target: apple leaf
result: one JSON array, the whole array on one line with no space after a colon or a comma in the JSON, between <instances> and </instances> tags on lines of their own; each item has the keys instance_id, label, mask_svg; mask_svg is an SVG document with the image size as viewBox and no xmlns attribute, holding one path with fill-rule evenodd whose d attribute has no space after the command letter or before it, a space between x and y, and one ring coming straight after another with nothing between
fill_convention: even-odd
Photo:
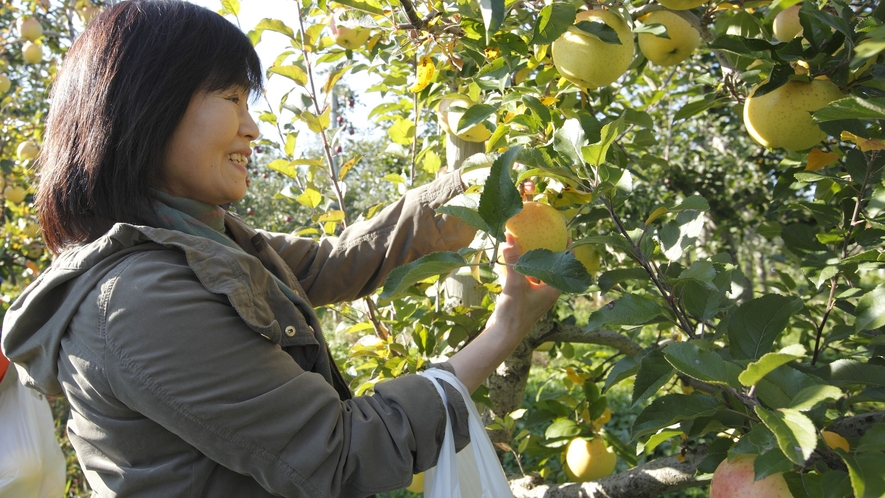
<instances>
[{"instance_id":1,"label":"apple leaf","mask_svg":"<svg viewBox=\"0 0 885 498\"><path fill-rule=\"evenodd\" d=\"M542 248L532 250L525 253L520 257L513 269L521 274L539 279L551 287L566 293L584 293L592 283L592 278L587 272L583 264L570 252L555 252Z\"/></svg>"},{"instance_id":2,"label":"apple leaf","mask_svg":"<svg viewBox=\"0 0 885 498\"><path fill-rule=\"evenodd\" d=\"M800 343L785 347L779 353L767 353L761 357L758 361L750 363L747 367L745 371L741 372L739 379L740 383L745 386L753 386L766 375L778 367L791 361L805 356L805 349Z\"/></svg>"},{"instance_id":3,"label":"apple leaf","mask_svg":"<svg viewBox=\"0 0 885 498\"><path fill-rule=\"evenodd\" d=\"M404 294L413 284L434 276L448 273L467 264L461 255L453 252L435 252L424 256L410 263L400 266L389 273L386 279L380 296L381 300L388 300Z\"/></svg>"},{"instance_id":4,"label":"apple leaf","mask_svg":"<svg viewBox=\"0 0 885 498\"><path fill-rule=\"evenodd\" d=\"M689 342L687 343L672 343L664 348L665 357L672 366L681 372L700 381L708 383L729 385L733 387L739 387L738 376L741 372L740 367L736 364L725 361L715 352L699 348L697 344Z\"/></svg>"},{"instance_id":5,"label":"apple leaf","mask_svg":"<svg viewBox=\"0 0 885 498\"><path fill-rule=\"evenodd\" d=\"M486 30L486 43L491 45L491 38L499 29L503 22L505 15L504 0L479 0L483 20Z\"/></svg>"},{"instance_id":6,"label":"apple leaf","mask_svg":"<svg viewBox=\"0 0 885 498\"><path fill-rule=\"evenodd\" d=\"M712 108L724 106L731 101L727 98L717 98L719 93L710 93L701 98L689 101L676 112L673 117L674 122L694 116Z\"/></svg>"},{"instance_id":7,"label":"apple leaf","mask_svg":"<svg viewBox=\"0 0 885 498\"><path fill-rule=\"evenodd\" d=\"M619 269L607 271L601 274L597 280L601 292L605 293L612 289L615 285L625 282L636 280L649 280L648 272L641 268L633 268L631 269Z\"/></svg>"},{"instance_id":8,"label":"apple leaf","mask_svg":"<svg viewBox=\"0 0 885 498\"><path fill-rule=\"evenodd\" d=\"M881 422L867 429L861 438L855 450L857 452L863 452L874 451L878 452L885 451L885 423Z\"/></svg>"},{"instance_id":9,"label":"apple leaf","mask_svg":"<svg viewBox=\"0 0 885 498\"><path fill-rule=\"evenodd\" d=\"M764 424L775 434L780 449L795 465L802 465L810 457L817 444L817 434L816 429L812 421L799 411L786 408L773 411L757 405L754 410Z\"/></svg>"},{"instance_id":10,"label":"apple leaf","mask_svg":"<svg viewBox=\"0 0 885 498\"><path fill-rule=\"evenodd\" d=\"M656 394L663 385L670 381L676 371L669 362L668 363L663 353L660 349L653 349L641 359L634 383L632 398L633 407Z\"/></svg>"},{"instance_id":11,"label":"apple leaf","mask_svg":"<svg viewBox=\"0 0 885 498\"><path fill-rule=\"evenodd\" d=\"M379 15L387 15L387 14L379 1L375 0L336 0L336 2L368 13Z\"/></svg>"},{"instance_id":12,"label":"apple leaf","mask_svg":"<svg viewBox=\"0 0 885 498\"><path fill-rule=\"evenodd\" d=\"M603 392L607 391L612 386L626 379L636 375L639 370L641 361L644 357L642 354L634 356L627 356L616 362L609 372L603 387Z\"/></svg>"},{"instance_id":13,"label":"apple leaf","mask_svg":"<svg viewBox=\"0 0 885 498\"><path fill-rule=\"evenodd\" d=\"M488 226L483 218L479 215L478 210L480 195L475 193L471 194L466 193L455 197L442 206L436 209L437 212L455 216L473 227L483 231L488 231Z\"/></svg>"},{"instance_id":14,"label":"apple leaf","mask_svg":"<svg viewBox=\"0 0 885 498\"><path fill-rule=\"evenodd\" d=\"M882 455L878 452L868 452L852 454L847 453L842 450L834 450L845 462L848 467L852 487L856 498L879 498L885 495L885 473L882 472Z\"/></svg>"},{"instance_id":15,"label":"apple leaf","mask_svg":"<svg viewBox=\"0 0 885 498\"><path fill-rule=\"evenodd\" d=\"M799 391L791 400L789 408L802 411L806 411L811 409L819 403L826 400L837 399L842 396L842 392L839 388L829 385L821 384L806 387Z\"/></svg>"},{"instance_id":16,"label":"apple leaf","mask_svg":"<svg viewBox=\"0 0 885 498\"><path fill-rule=\"evenodd\" d=\"M856 360L844 358L834 361L828 365L818 370L816 373L829 382L838 386L855 385L885 386L885 366L865 363Z\"/></svg>"},{"instance_id":17,"label":"apple leaf","mask_svg":"<svg viewBox=\"0 0 885 498\"><path fill-rule=\"evenodd\" d=\"M644 24L633 29L633 33L644 33L651 34L655 36L667 39L670 39L665 25L658 23L654 23L650 24Z\"/></svg>"},{"instance_id":18,"label":"apple leaf","mask_svg":"<svg viewBox=\"0 0 885 498\"><path fill-rule=\"evenodd\" d=\"M476 104L467 109L462 116L457 124L456 134L462 132L474 125L479 124L483 122L498 110L493 106L485 104ZM457 109L457 107L451 107L449 110Z\"/></svg>"},{"instance_id":19,"label":"apple leaf","mask_svg":"<svg viewBox=\"0 0 885 498\"><path fill-rule=\"evenodd\" d=\"M686 249L694 247L698 238L704 227L704 220L703 211L690 209L682 211L673 219L666 222L658 231L658 236L664 255L671 261L676 261L681 259Z\"/></svg>"},{"instance_id":20,"label":"apple leaf","mask_svg":"<svg viewBox=\"0 0 885 498\"><path fill-rule=\"evenodd\" d=\"M294 33L292 29L286 25L283 21L275 19L266 18L263 19L256 25L255 30L259 34L264 31L273 31L284 35L294 40Z\"/></svg>"},{"instance_id":21,"label":"apple leaf","mask_svg":"<svg viewBox=\"0 0 885 498\"><path fill-rule=\"evenodd\" d=\"M303 86L307 84L308 79L305 71L299 67L294 65L285 65L281 66L273 66L268 69L268 73L279 74L286 77Z\"/></svg>"},{"instance_id":22,"label":"apple leaf","mask_svg":"<svg viewBox=\"0 0 885 498\"><path fill-rule=\"evenodd\" d=\"M594 144L582 147L582 156L585 161L594 166L600 166L605 160L609 148L620 133L624 130L625 124L624 114L615 120L606 124L602 128L600 141Z\"/></svg>"},{"instance_id":23,"label":"apple leaf","mask_svg":"<svg viewBox=\"0 0 885 498\"><path fill-rule=\"evenodd\" d=\"M582 20L574 25L582 34L586 34L594 37L605 43L609 44L620 45L621 43L617 33L613 28L609 26L600 19L599 21Z\"/></svg>"},{"instance_id":24,"label":"apple leaf","mask_svg":"<svg viewBox=\"0 0 885 498\"><path fill-rule=\"evenodd\" d=\"M822 475L810 472L788 472L783 475L791 492L792 496L799 496L811 498L843 498L852 494L852 490L848 473L843 471L831 469Z\"/></svg>"},{"instance_id":25,"label":"apple leaf","mask_svg":"<svg viewBox=\"0 0 885 498\"><path fill-rule=\"evenodd\" d=\"M578 119L572 118L566 120L563 124L554 134L554 149L568 159L573 164L577 165L582 164L584 160L581 150L587 143L586 135Z\"/></svg>"},{"instance_id":26,"label":"apple leaf","mask_svg":"<svg viewBox=\"0 0 885 498\"><path fill-rule=\"evenodd\" d=\"M750 359L757 360L770 351L775 340L787 326L792 315L803 308L802 300L774 294L767 294L742 304L732 316L727 329L731 354L738 359Z\"/></svg>"},{"instance_id":27,"label":"apple leaf","mask_svg":"<svg viewBox=\"0 0 885 498\"><path fill-rule=\"evenodd\" d=\"M588 321L587 330L591 331L600 329L604 326L621 325L640 325L648 323L661 315L662 308L655 300L641 295L631 294L626 294L606 304L591 314Z\"/></svg>"},{"instance_id":28,"label":"apple leaf","mask_svg":"<svg viewBox=\"0 0 885 498\"><path fill-rule=\"evenodd\" d=\"M864 99L854 95L849 95L841 99L832 102L828 105L818 110L813 113L813 121L818 122L823 122L847 119L885 119L885 98L881 97L868 99Z\"/></svg>"},{"instance_id":29,"label":"apple leaf","mask_svg":"<svg viewBox=\"0 0 885 498\"><path fill-rule=\"evenodd\" d=\"M636 451L648 455L658 446L663 443L672 438L680 436L684 432L680 429L663 429L651 436L644 444L641 442L637 444Z\"/></svg>"},{"instance_id":30,"label":"apple leaf","mask_svg":"<svg viewBox=\"0 0 885 498\"><path fill-rule=\"evenodd\" d=\"M871 291L861 297L855 310L856 315L855 324L855 331L859 332L876 329L885 325L885 284L880 284Z\"/></svg>"},{"instance_id":31,"label":"apple leaf","mask_svg":"<svg viewBox=\"0 0 885 498\"><path fill-rule=\"evenodd\" d=\"M652 401L636 418L632 427L632 439L636 439L645 435L654 433L661 429L683 421L692 420L699 417L711 416L719 410L721 404L717 398L703 394L693 393L693 395L671 394L663 396Z\"/></svg>"},{"instance_id":32,"label":"apple leaf","mask_svg":"<svg viewBox=\"0 0 885 498\"><path fill-rule=\"evenodd\" d=\"M532 39L530 43L534 45L545 45L550 44L567 31L570 26L574 24L576 14L576 10L572 5L560 2L556 2L542 8L538 16L538 21L534 27Z\"/></svg>"},{"instance_id":33,"label":"apple leaf","mask_svg":"<svg viewBox=\"0 0 885 498\"><path fill-rule=\"evenodd\" d=\"M223 15L230 14L236 16L238 16L240 12L240 4L239 0L222 0L221 5L222 9L220 13Z\"/></svg>"},{"instance_id":34,"label":"apple leaf","mask_svg":"<svg viewBox=\"0 0 885 498\"><path fill-rule=\"evenodd\" d=\"M510 170L516 158L520 153L522 147L512 147L495 159L491 166L489 175L486 180L479 203L479 214L488 226L488 233L499 241L505 240L504 228L507 220L522 210L522 199L510 176Z\"/></svg>"}]
</instances>

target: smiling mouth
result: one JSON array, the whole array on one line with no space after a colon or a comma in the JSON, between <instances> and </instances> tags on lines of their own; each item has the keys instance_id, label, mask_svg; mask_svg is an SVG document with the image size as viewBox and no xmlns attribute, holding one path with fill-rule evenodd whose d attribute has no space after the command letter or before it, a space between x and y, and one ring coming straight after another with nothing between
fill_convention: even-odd
<instances>
[{"instance_id":1,"label":"smiling mouth","mask_svg":"<svg viewBox=\"0 0 885 498\"><path fill-rule=\"evenodd\" d=\"M245 154L233 153L228 155L228 159L233 162L237 164L242 166L246 166L248 162L248 158Z\"/></svg>"}]
</instances>

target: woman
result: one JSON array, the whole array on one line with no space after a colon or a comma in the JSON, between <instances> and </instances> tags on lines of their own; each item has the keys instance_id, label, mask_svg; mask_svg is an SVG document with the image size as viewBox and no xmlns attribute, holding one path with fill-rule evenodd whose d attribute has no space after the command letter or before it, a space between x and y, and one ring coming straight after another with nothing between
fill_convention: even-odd
<instances>
[{"instance_id":1,"label":"woman","mask_svg":"<svg viewBox=\"0 0 885 498\"><path fill-rule=\"evenodd\" d=\"M431 382L418 375L406 376L377 385L375 395L353 398L330 356L312 306L358 298L375 290L391 269L432 251L457 249L472 240L472 231L459 221L435 215L434 209L464 189L456 173L411 192L370 221L350 226L336 242L319 242L255 230L221 207L242 198L246 190L246 163L258 130L248 112L247 99L261 88L261 66L247 37L216 13L182 2L135 0L113 5L95 19L70 49L55 86L41 163L37 201L45 241L56 256L53 263L11 307L4 321L3 350L18 366L27 384L47 394L68 396L72 409L67 429L89 483L98 496L363 496L406 486L412 475L435 465L448 411L452 414L455 432L466 433L466 410L455 401L444 407ZM552 289L512 273L484 332L440 367L452 370L471 392L506 358L559 294ZM512 263L519 253L511 241L503 251Z\"/></svg>"}]
</instances>

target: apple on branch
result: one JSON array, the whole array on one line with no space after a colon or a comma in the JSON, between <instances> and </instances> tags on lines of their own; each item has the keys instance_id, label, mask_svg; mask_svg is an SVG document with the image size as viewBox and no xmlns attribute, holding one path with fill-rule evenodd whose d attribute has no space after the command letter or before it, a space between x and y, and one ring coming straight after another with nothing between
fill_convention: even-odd
<instances>
[{"instance_id":1,"label":"apple on branch","mask_svg":"<svg viewBox=\"0 0 885 498\"><path fill-rule=\"evenodd\" d=\"M793 498L782 473L776 473L756 481L754 467L755 455L740 455L731 460L727 459L723 460L714 472L710 487L710 498Z\"/></svg>"},{"instance_id":2,"label":"apple on branch","mask_svg":"<svg viewBox=\"0 0 885 498\"><path fill-rule=\"evenodd\" d=\"M661 66L673 66L687 59L700 44L701 39L698 30L686 19L678 13L668 10L656 10L644 17L641 21L648 26L657 24L662 25L666 28L666 35L659 35L643 32L638 34L638 42L640 50L649 61Z\"/></svg>"},{"instance_id":3,"label":"apple on branch","mask_svg":"<svg viewBox=\"0 0 885 498\"><path fill-rule=\"evenodd\" d=\"M596 9L579 12L576 17L576 25L571 27L551 44L554 65L563 77L582 88L596 88L610 85L626 72L633 60L634 50L633 34L627 23L617 14L609 10ZM617 36L618 43L609 43L577 26L586 21L603 24L614 30Z\"/></svg>"}]
</instances>

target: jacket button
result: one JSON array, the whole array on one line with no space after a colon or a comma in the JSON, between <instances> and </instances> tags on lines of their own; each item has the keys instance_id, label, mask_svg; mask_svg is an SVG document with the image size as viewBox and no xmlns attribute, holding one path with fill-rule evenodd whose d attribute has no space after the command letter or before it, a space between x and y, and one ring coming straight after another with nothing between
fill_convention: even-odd
<instances>
[{"instance_id":1,"label":"jacket button","mask_svg":"<svg viewBox=\"0 0 885 498\"><path fill-rule=\"evenodd\" d=\"M285 333L288 337L292 337L295 336L296 332L296 328L295 327L290 325L285 328Z\"/></svg>"}]
</instances>

